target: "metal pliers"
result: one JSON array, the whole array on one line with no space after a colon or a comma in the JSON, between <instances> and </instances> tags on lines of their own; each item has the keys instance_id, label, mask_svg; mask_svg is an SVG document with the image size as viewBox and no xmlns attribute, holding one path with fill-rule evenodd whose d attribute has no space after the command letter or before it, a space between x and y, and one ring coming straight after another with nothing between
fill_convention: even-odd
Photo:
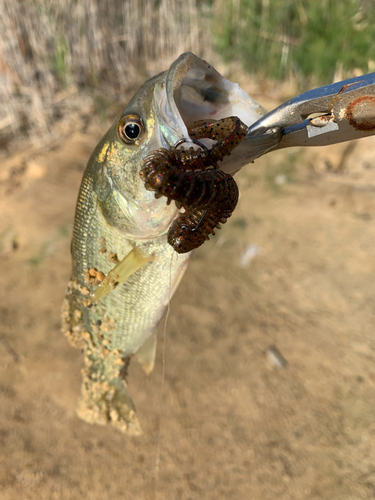
<instances>
[{"instance_id":1,"label":"metal pliers","mask_svg":"<svg viewBox=\"0 0 375 500\"><path fill-rule=\"evenodd\" d=\"M239 168L270 151L296 146L319 146L328 145L368 136L375 135L375 72L361 76L349 79L340 82L310 90L288 101L262 117L250 127L246 139L232 152L232 160L234 155Z\"/></svg>"}]
</instances>

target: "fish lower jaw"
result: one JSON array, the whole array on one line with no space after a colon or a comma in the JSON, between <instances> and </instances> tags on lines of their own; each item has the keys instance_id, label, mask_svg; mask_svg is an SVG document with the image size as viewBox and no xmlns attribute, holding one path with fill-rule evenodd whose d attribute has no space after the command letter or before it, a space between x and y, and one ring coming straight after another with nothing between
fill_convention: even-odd
<instances>
[{"instance_id":1,"label":"fish lower jaw","mask_svg":"<svg viewBox=\"0 0 375 500\"><path fill-rule=\"evenodd\" d=\"M123 235L134 240L149 240L158 238L166 234L174 219L178 213L177 207L173 206L166 206L154 211L146 211L138 210L134 215L132 222L132 227L128 231L121 231Z\"/></svg>"},{"instance_id":2,"label":"fish lower jaw","mask_svg":"<svg viewBox=\"0 0 375 500\"><path fill-rule=\"evenodd\" d=\"M120 233L126 238L130 240L149 240L157 238L166 234L173 220L178 215L178 209L174 204L168 205L165 199L157 199L135 200L129 199L121 193L113 191L111 198L111 202L101 206L103 215L110 225L115 226Z\"/></svg>"}]
</instances>

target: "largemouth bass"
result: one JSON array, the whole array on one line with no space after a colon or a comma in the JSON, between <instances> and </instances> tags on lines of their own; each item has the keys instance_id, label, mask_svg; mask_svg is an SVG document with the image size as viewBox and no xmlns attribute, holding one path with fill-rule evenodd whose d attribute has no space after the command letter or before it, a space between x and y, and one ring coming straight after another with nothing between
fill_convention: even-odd
<instances>
[{"instance_id":1,"label":"largemouth bass","mask_svg":"<svg viewBox=\"0 0 375 500\"><path fill-rule=\"evenodd\" d=\"M142 85L118 119L113 124L93 152L83 178L77 202L72 243L73 269L63 306L63 330L73 346L83 349L84 355L83 383L78 406L78 416L91 423L104 424L111 422L122 432L133 435L141 434L141 429L132 399L127 388L127 367L134 354L147 374L154 368L157 327L168 303L184 274L191 252L178 255L167 242L167 231L179 212L174 202L168 205L165 197L155 198L155 194L147 190L140 176L142 161L149 153L160 148L170 149L179 141L189 139L188 128L191 123L203 120L217 120L231 116L239 117L248 127L263 115L266 111L235 84L225 79L208 64L189 52L179 57L168 70L152 78ZM232 174L243 165L243 159L237 162L229 157L222 169Z\"/></svg>"}]
</instances>

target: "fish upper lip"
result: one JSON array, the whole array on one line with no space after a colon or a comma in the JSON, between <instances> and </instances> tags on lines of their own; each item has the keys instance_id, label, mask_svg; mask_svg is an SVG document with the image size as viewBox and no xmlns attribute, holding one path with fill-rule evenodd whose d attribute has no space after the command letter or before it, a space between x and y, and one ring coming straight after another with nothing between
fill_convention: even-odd
<instances>
[{"instance_id":1,"label":"fish upper lip","mask_svg":"<svg viewBox=\"0 0 375 500\"><path fill-rule=\"evenodd\" d=\"M176 60L165 74L162 85L158 92L159 102L155 96L155 103L159 103L158 114L163 126L160 141L163 147L171 147L183 138L189 140L188 127L197 120L205 119L210 120L217 120L231 116L236 116L249 127L266 114L266 110L240 88L238 84L231 82L218 73L211 65L190 53L184 53ZM240 151L234 150L229 158L225 158L220 164L220 168L227 173L233 173L252 160L252 153L253 145L258 146L253 141L247 141L246 147L242 147ZM208 141L206 145L210 146L213 141ZM168 131L164 135L164 130Z\"/></svg>"}]
</instances>

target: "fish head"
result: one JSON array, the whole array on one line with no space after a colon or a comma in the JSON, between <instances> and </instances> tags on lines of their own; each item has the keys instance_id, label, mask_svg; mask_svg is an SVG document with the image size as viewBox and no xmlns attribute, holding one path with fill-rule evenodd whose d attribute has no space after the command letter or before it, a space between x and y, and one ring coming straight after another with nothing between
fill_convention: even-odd
<instances>
[{"instance_id":1,"label":"fish head","mask_svg":"<svg viewBox=\"0 0 375 500\"><path fill-rule=\"evenodd\" d=\"M236 116L249 126L265 114L265 110L234 83L227 80L210 65L191 53L184 53L171 66L169 70L159 74L143 84L97 146L90 161L95 165L94 189L103 214L108 223L116 227L124 236L133 240L153 239L166 233L177 213L175 203L168 205L166 198L156 198L154 193L146 189L140 174L143 159L152 151L162 148L170 148L183 139L189 142L188 127L198 120L217 120L230 116ZM234 161L229 160L222 169L232 174L241 167Z\"/></svg>"}]
</instances>

